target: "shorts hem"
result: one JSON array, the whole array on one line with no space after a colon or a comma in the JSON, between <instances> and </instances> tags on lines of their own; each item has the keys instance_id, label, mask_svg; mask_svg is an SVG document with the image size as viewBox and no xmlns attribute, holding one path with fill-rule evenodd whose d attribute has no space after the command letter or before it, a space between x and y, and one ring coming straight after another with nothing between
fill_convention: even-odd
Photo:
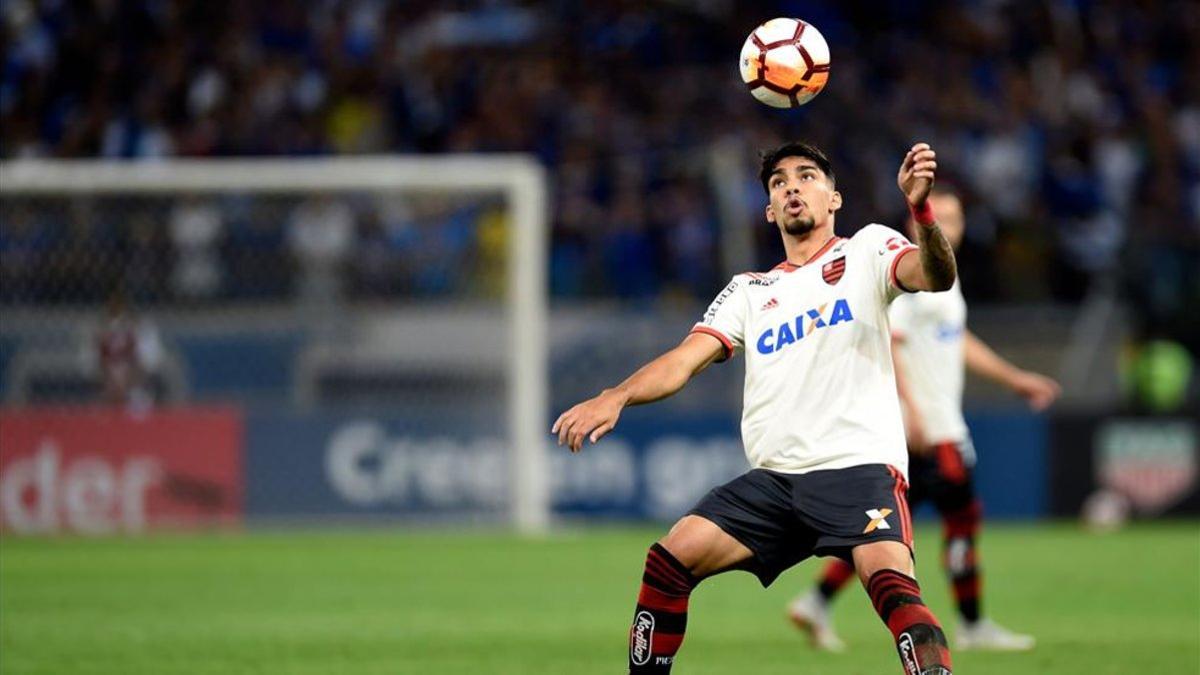
<instances>
[{"instance_id":1,"label":"shorts hem","mask_svg":"<svg viewBox=\"0 0 1200 675\"><path fill-rule=\"evenodd\" d=\"M813 549L814 555L823 557L830 556L839 558L843 560L852 562L851 550L859 546L885 541L894 541L905 545L914 561L916 560L915 550L912 544L904 540L898 532L894 535L875 535L868 537L832 537L828 536L822 537L820 542Z\"/></svg>"},{"instance_id":2,"label":"shorts hem","mask_svg":"<svg viewBox=\"0 0 1200 675\"><path fill-rule=\"evenodd\" d=\"M717 514L694 508L685 514L701 517L713 523L725 533L737 541L751 551L755 565L751 568L743 568L757 578L763 587L767 588L781 574L783 570L772 573L764 562L759 550L753 543L742 538L736 532L736 527L725 518Z\"/></svg>"}]
</instances>

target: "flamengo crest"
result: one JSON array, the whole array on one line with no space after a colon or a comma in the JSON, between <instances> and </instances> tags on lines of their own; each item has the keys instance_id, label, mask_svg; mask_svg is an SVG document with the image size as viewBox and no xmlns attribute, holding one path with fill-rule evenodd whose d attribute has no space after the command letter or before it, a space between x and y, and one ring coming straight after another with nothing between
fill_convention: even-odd
<instances>
[{"instance_id":1,"label":"flamengo crest","mask_svg":"<svg viewBox=\"0 0 1200 675\"><path fill-rule=\"evenodd\" d=\"M830 285L834 285L838 283L844 275L846 263L844 255L827 263L822 266L822 277L825 282Z\"/></svg>"}]
</instances>

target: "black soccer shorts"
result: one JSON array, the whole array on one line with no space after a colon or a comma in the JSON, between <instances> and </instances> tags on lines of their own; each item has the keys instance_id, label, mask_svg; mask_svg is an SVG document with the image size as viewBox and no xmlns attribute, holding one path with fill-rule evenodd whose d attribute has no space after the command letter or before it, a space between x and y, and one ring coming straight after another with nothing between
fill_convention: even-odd
<instances>
[{"instance_id":1,"label":"black soccer shorts","mask_svg":"<svg viewBox=\"0 0 1200 675\"><path fill-rule=\"evenodd\" d=\"M710 520L753 552L755 557L742 567L757 576L764 587L768 586L785 570L811 556L834 556L850 561L850 552L855 546L885 540L899 541L912 549L911 518L906 497L907 485L902 474L896 468L883 464L869 464L840 469L815 471L803 474L788 474L762 469L754 469L709 492L689 513Z\"/></svg>"},{"instance_id":2,"label":"black soccer shorts","mask_svg":"<svg viewBox=\"0 0 1200 675\"><path fill-rule=\"evenodd\" d=\"M915 508L927 500L931 501L941 514L953 513L968 507L976 501L976 493L973 481L972 464L970 460L974 455L973 448L964 449L963 444L952 442L934 444L926 454L910 453L909 474L911 484L908 494L910 507Z\"/></svg>"}]
</instances>

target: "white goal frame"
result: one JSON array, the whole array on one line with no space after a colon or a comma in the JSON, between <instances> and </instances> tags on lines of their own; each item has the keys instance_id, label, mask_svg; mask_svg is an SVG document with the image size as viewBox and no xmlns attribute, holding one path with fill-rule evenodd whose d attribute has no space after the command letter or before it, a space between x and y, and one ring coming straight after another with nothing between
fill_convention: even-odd
<instances>
[{"instance_id":1,"label":"white goal frame","mask_svg":"<svg viewBox=\"0 0 1200 675\"><path fill-rule=\"evenodd\" d=\"M518 531L528 534L544 533L551 523L547 451L548 436L547 339L548 302L546 276L548 237L548 192L546 171L531 155L491 155L371 156L318 158L184 159L149 161L79 160L23 160L0 162L0 198L22 195L92 195L243 192L284 193L375 191L409 189L448 194L503 194L513 215L507 262L506 310L512 352L508 361L508 437L512 478L511 517Z\"/></svg>"}]
</instances>

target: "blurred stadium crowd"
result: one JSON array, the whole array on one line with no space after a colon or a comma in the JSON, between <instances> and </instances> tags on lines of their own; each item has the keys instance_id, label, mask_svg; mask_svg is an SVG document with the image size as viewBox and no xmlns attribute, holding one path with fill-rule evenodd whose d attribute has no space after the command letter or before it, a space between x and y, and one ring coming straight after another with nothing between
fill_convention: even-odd
<instances>
[{"instance_id":1,"label":"blurred stadium crowd","mask_svg":"<svg viewBox=\"0 0 1200 675\"><path fill-rule=\"evenodd\" d=\"M163 157L529 151L547 163L555 180L551 280L555 297L704 300L721 284L716 257L721 232L707 168L714 141L725 139L752 161L755 150L798 136L828 148L848 201L838 223L844 235L871 221L898 223L895 164L912 140L929 140L971 204L963 271L969 297L995 301L1078 301L1097 280L1121 279L1150 324L1178 332L1196 295L1200 205L1200 4L1185 1L741 2L540 2L112 0L88 2L11 0L4 4L3 80L0 84L0 152L5 157ZM321 274L299 275L298 269L357 270L342 288L353 297L444 293L455 283L448 271L504 238L496 209L332 201L318 195L301 203L256 203L217 210L195 202L141 213L82 202L54 217L11 216L0 231L4 302L89 301L115 277L143 275L158 300L289 297ZM834 49L831 85L814 103L798 111L776 112L754 102L737 79L735 57L752 26L775 15L799 15L820 27ZM761 265L777 263L778 239L765 225L759 237ZM747 170L746 209L760 213L761 194Z\"/></svg>"}]
</instances>

